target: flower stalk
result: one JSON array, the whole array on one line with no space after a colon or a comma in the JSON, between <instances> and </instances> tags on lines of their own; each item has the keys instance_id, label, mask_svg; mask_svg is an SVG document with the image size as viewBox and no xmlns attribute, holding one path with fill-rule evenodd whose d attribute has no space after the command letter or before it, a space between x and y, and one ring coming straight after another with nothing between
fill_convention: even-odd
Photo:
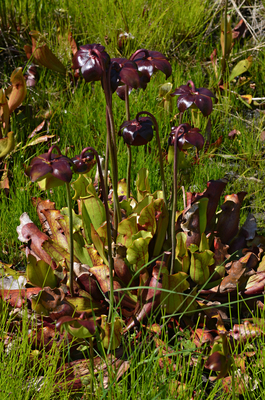
<instances>
[{"instance_id":1,"label":"flower stalk","mask_svg":"<svg viewBox=\"0 0 265 400\"><path fill-rule=\"evenodd\" d=\"M163 157L160 140L159 133L159 129L157 121L153 114L149 113L151 112L144 111L140 111L136 116L136 120L139 120L139 117L144 114L149 115L152 120L154 124L156 134L156 138L158 147L159 156L160 170L162 185L163 196L166 207L167 207L167 201L166 188L164 172L163 163Z\"/></svg>"},{"instance_id":2,"label":"flower stalk","mask_svg":"<svg viewBox=\"0 0 265 400\"><path fill-rule=\"evenodd\" d=\"M127 145L128 160L127 161L127 190L126 197L128 201L130 197L131 177L131 167L132 159L131 146L129 145Z\"/></svg>"},{"instance_id":3,"label":"flower stalk","mask_svg":"<svg viewBox=\"0 0 265 400\"><path fill-rule=\"evenodd\" d=\"M106 148L106 154L108 153L110 157L112 177L113 192L114 202L114 231L117 232L118 223L119 223L121 219L121 215L117 189L118 187L118 174L117 155L116 142L114 122L112 110L112 96L110 84L110 76L111 64L108 71L104 68L104 64L101 58L100 52L97 52L100 61L102 65L103 70L103 74L102 79L106 102L107 122L107 134L108 138L107 140L108 144L108 148ZM107 162L105 168L109 168ZM107 157L108 160L108 154Z\"/></svg>"},{"instance_id":4,"label":"flower stalk","mask_svg":"<svg viewBox=\"0 0 265 400\"><path fill-rule=\"evenodd\" d=\"M174 161L173 182L173 198L172 207L171 228L171 233L172 249L170 274L171 276L174 272L175 255L176 249L176 241L175 222L176 214L177 200L178 178L178 155L179 151L178 146L178 134L182 127L185 127L185 124L180 124L176 130L175 132L174 145Z\"/></svg>"},{"instance_id":5,"label":"flower stalk","mask_svg":"<svg viewBox=\"0 0 265 400\"><path fill-rule=\"evenodd\" d=\"M81 157L86 151L90 151L94 154L97 163L100 181L102 193L103 201L105 209L106 216L107 230L108 254L109 274L110 289L109 304L109 311L108 320L110 323L113 313L114 303L114 299L113 278L114 264L112 254L112 247L111 230L110 217L108 203L108 199L101 166L99 156L96 150L92 147L87 147L82 150Z\"/></svg>"},{"instance_id":6,"label":"flower stalk","mask_svg":"<svg viewBox=\"0 0 265 400\"><path fill-rule=\"evenodd\" d=\"M73 240L73 221L72 208L71 201L70 184L66 181L66 186L67 202L69 217L69 236L70 244L69 242L70 252L70 257L69 276L69 281L70 293L72 297L74 296L73 279L73 273L74 275L73 266L74 253Z\"/></svg>"},{"instance_id":7,"label":"flower stalk","mask_svg":"<svg viewBox=\"0 0 265 400\"><path fill-rule=\"evenodd\" d=\"M127 201L129 200L130 196L131 178L131 167L132 159L131 146L129 145L127 145L128 160L127 163L127 191L126 195ZM129 121L130 119L129 97L129 90L128 85L125 85L125 102L126 116L126 120Z\"/></svg>"}]
</instances>

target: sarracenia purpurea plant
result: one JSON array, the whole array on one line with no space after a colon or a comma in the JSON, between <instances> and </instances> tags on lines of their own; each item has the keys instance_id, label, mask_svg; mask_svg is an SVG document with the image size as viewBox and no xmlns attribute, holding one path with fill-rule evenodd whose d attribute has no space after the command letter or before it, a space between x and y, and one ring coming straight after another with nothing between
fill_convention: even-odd
<instances>
[{"instance_id":1,"label":"sarracenia purpurea plant","mask_svg":"<svg viewBox=\"0 0 265 400\"><path fill-rule=\"evenodd\" d=\"M128 59L111 59L101 44L80 46L73 59L73 70L80 69L84 79L88 82L101 81L106 103L106 134L105 171L101 171L101 163L96 150L89 146L85 146L81 154L71 158L62 154L58 146L51 146L47 152L33 159L26 172L33 182L37 181L42 189L47 190L63 184L66 188L68 208L57 210L53 202L40 199L32 199L46 232L41 232L25 212L18 228L19 237L24 243L28 259L27 274L28 284L34 287L34 292L26 289L24 293L31 307L37 314L41 314L78 339L88 339L92 357L102 346L109 352L120 346L121 335L140 323L153 313L159 318L159 311L163 306L168 314L195 315L203 308L202 296L207 303L207 295L225 298L239 287L246 296L261 292L261 284L253 279L262 256L249 242L257 239L253 220L251 231L248 225L238 230L240 208L244 197L243 192L226 196L220 212L217 208L226 184L225 180L209 181L204 193L187 193L187 207L182 211L177 211L178 175L178 159L191 147L201 151L204 145L204 138L198 129L182 121L169 132L169 152L173 150L173 192L171 197L166 186L163 167L164 161L156 118L149 112L141 109L133 120L130 116L129 95L132 89L145 88L150 84L152 75L159 70L169 77L171 73L170 64L161 53L140 49ZM131 156L128 157L128 171L127 180L118 181L117 134L122 136L127 147L146 145L153 137L153 128L156 134L162 189L151 194L148 178L148 171L144 168L139 171L135 184L136 200L131 194L132 185L130 175ZM208 119L212 111L213 92L204 88L197 89L191 80L185 85L180 86L171 95L179 96L177 104L182 118L187 109L197 107ZM112 96L115 90L125 100L126 120L118 130L115 126ZM229 253L246 248L245 254L236 261L231 261L232 276L225 268ZM99 179L93 174L93 165L97 163ZM6 298L19 295L3 291L2 296ZM108 174L108 156L111 165L110 180ZM70 189L71 184L75 192L72 199ZM192 324L192 320L187 318L185 324ZM72 183L73 174L79 175Z\"/></svg>"}]
</instances>

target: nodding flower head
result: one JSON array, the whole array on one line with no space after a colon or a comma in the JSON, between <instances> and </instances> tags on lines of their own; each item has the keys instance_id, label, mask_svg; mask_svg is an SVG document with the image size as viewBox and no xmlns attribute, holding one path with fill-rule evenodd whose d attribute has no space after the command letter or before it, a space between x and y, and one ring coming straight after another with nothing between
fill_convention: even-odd
<instances>
[{"instance_id":1,"label":"nodding flower head","mask_svg":"<svg viewBox=\"0 0 265 400\"><path fill-rule=\"evenodd\" d=\"M73 64L72 69L81 69L82 74L86 82L89 82L101 80L102 75L103 71L107 69L110 63L110 59L109 55L105 51L105 47L99 44L88 44L80 47L80 51L77 51L73 58Z\"/></svg>"},{"instance_id":2,"label":"nodding flower head","mask_svg":"<svg viewBox=\"0 0 265 400\"><path fill-rule=\"evenodd\" d=\"M172 69L170 64L167 60L165 56L161 53L154 51L149 51L145 49L139 49L130 57L130 61L134 63L138 69L138 80L135 75L135 84L137 80L137 86L145 90L147 85L150 81L152 75L159 70L165 74L167 79L172 73ZM119 84L116 92L121 99L125 101L125 88ZM136 87L129 83L128 86L129 93ZM132 79L132 73L131 76ZM139 84L138 82L139 78Z\"/></svg>"},{"instance_id":3,"label":"nodding flower head","mask_svg":"<svg viewBox=\"0 0 265 400\"><path fill-rule=\"evenodd\" d=\"M28 175L32 182L36 182L40 181L45 180L45 189L49 189L53 187L59 186L70 182L72 178L72 172L71 168L72 162L68 157L62 155L60 150L57 145L53 145L47 153L42 154L38 156L33 159L30 165L26 170L26 175ZM52 153L53 149L57 150L58 154Z\"/></svg>"},{"instance_id":4,"label":"nodding flower head","mask_svg":"<svg viewBox=\"0 0 265 400\"><path fill-rule=\"evenodd\" d=\"M188 123L183 123L185 124L182 124L177 127L172 127L169 139L169 145L174 145L175 140L177 139L177 145L180 151L181 150L185 150L189 148L195 146L200 151L203 147L204 143L204 139L202 135L200 133L200 129L191 127Z\"/></svg>"},{"instance_id":5,"label":"nodding flower head","mask_svg":"<svg viewBox=\"0 0 265 400\"><path fill-rule=\"evenodd\" d=\"M140 49L133 54L130 59L134 61L137 65L140 72L145 75L150 79L153 74L159 70L163 72L166 76L166 80L172 73L172 68L170 64L162 53L155 51L149 51L145 49Z\"/></svg>"},{"instance_id":6,"label":"nodding flower head","mask_svg":"<svg viewBox=\"0 0 265 400\"><path fill-rule=\"evenodd\" d=\"M80 155L76 155L75 157L71 159L73 163L73 168L74 172L81 174L83 174L89 172L96 162L94 159L94 154L91 152L87 152L84 148Z\"/></svg>"},{"instance_id":7,"label":"nodding flower head","mask_svg":"<svg viewBox=\"0 0 265 400\"><path fill-rule=\"evenodd\" d=\"M137 66L135 62L124 58L112 58L111 61L111 86L112 92L115 92L118 87L122 85L127 85L131 88L137 89L140 85L140 79Z\"/></svg>"},{"instance_id":8,"label":"nodding flower head","mask_svg":"<svg viewBox=\"0 0 265 400\"><path fill-rule=\"evenodd\" d=\"M193 107L197 108L201 111L204 116L209 116L212 111L212 99L216 100L214 94L209 90L205 88L196 88L193 81L189 80L186 85L182 85L173 92L170 96L179 96L177 102L177 106L180 112L184 112L187 108Z\"/></svg>"},{"instance_id":9,"label":"nodding flower head","mask_svg":"<svg viewBox=\"0 0 265 400\"><path fill-rule=\"evenodd\" d=\"M144 145L151 141L153 137L153 122L151 118L147 117L140 117L133 120L124 122L121 126L118 134L123 137L124 141L127 145L138 146Z\"/></svg>"}]
</instances>

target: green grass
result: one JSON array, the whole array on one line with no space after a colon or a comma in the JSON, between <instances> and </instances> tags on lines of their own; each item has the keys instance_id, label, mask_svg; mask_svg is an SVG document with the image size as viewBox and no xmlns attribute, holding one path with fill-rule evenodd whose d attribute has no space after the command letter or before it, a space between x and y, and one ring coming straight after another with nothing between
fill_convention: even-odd
<instances>
[{"instance_id":1,"label":"green grass","mask_svg":"<svg viewBox=\"0 0 265 400\"><path fill-rule=\"evenodd\" d=\"M10 398L18 400L40 399L45 400L56 398L55 377L56 368L62 354L62 345L59 348L55 340L51 346L49 352L42 349L34 348L34 341L29 339L35 330L41 329L37 326L33 315L28 313L27 308L17 309L12 311L1 300L0 347L0 393L1 399L5 400Z\"/></svg>"},{"instance_id":2,"label":"green grass","mask_svg":"<svg viewBox=\"0 0 265 400\"><path fill-rule=\"evenodd\" d=\"M183 0L175 0L169 4L167 1L163 0L159 3L154 0L137 0L128 3L123 0L109 1L102 0L89 2L81 0L78 4L67 0L52 0L48 3L42 0L14 0L10 3L5 0L0 5L0 15L2 15L2 23L5 27L10 24L15 28L22 25L25 30L38 30L46 33L49 39L54 40L54 33L64 34L70 27L79 45L85 43L102 43L107 45L107 51L113 56L118 56L120 50L117 49L118 37L121 33L129 33L132 39L126 42L124 50L127 56L135 49L142 47L155 49L165 52L177 52L185 41L198 37L205 31L215 7L214 2L207 0L203 1L197 0L187 0L184 7Z\"/></svg>"},{"instance_id":3,"label":"green grass","mask_svg":"<svg viewBox=\"0 0 265 400\"><path fill-rule=\"evenodd\" d=\"M209 352L209 347L207 343L198 348L191 339L189 330L182 331L177 328L167 328L166 324L159 326L153 324L153 316L141 329L128 333L123 339L121 345L125 351L123 357L125 371L122 370L121 363L117 364L116 368L104 366L104 356L100 367L92 378L88 366L76 370L77 375L81 374L83 388L72 392L69 387L64 389L64 379L67 379L68 371L58 379L57 367L62 363L73 361L72 356L68 354L67 345L65 341L58 347L56 340L51 344L49 351L34 347L34 343L28 339L36 327L33 316L24 308L14 311L2 304L1 314L0 335L1 339L0 344L0 393L3 400L11 398L22 399L46 400L51 399L91 399L91 380L95 391L93 397L97 400L118 398L122 400L126 397L133 400L139 398L147 400L160 399L176 399L189 400L192 396L197 400L231 399L238 398L236 394L239 382L243 390L242 399L263 399L265 376L263 336L257 336L255 341L248 339L240 347L236 346L231 355L237 360L232 368L231 375L234 379L229 386L229 390L225 394L221 379L213 382L208 378L216 375L202 368ZM264 320L264 312L260 314L252 315L254 323ZM239 373L239 364L247 361L244 374ZM228 314L231 304L223 304ZM244 352L248 352L248 356L243 357ZM168 321L169 317L165 316L164 321ZM239 311L242 304L238 303Z\"/></svg>"}]
</instances>

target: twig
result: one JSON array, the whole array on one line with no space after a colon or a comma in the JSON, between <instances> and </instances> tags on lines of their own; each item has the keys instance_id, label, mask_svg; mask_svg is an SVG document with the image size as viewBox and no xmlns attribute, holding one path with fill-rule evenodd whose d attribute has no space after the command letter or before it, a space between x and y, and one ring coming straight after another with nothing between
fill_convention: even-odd
<instances>
[{"instance_id":1,"label":"twig","mask_svg":"<svg viewBox=\"0 0 265 400\"><path fill-rule=\"evenodd\" d=\"M255 41L258 42L258 40L254 31L251 26L243 16L236 4L234 0L231 0L231 4L232 3L234 8L242 20L243 20L251 34Z\"/></svg>"},{"instance_id":2,"label":"twig","mask_svg":"<svg viewBox=\"0 0 265 400\"><path fill-rule=\"evenodd\" d=\"M187 206L186 205L186 198L185 187L184 186L180 187L182 188L183 198L183 204L185 210Z\"/></svg>"}]
</instances>

